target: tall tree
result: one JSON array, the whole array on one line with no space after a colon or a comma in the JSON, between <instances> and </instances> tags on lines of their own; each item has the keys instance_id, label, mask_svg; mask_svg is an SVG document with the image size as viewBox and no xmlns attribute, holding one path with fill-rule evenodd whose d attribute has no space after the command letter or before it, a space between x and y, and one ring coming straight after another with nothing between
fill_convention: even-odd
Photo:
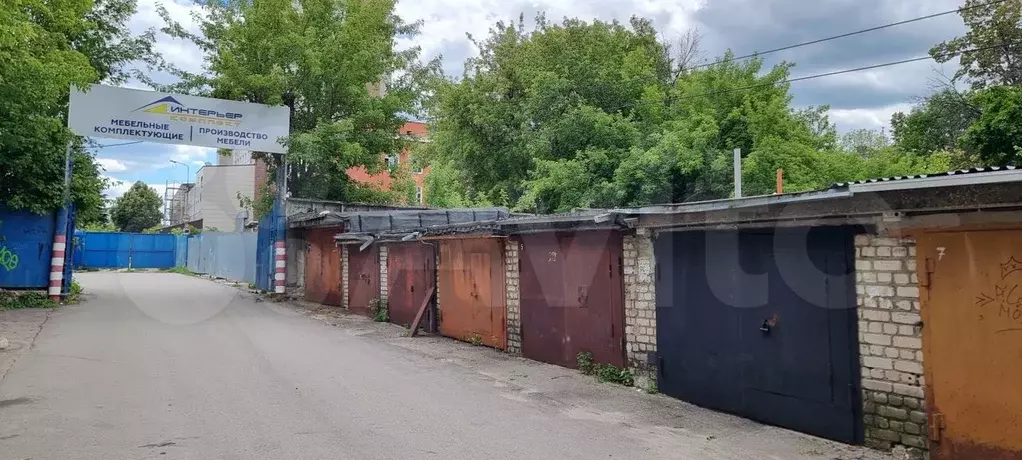
<instances>
[{"instance_id":1,"label":"tall tree","mask_svg":"<svg viewBox=\"0 0 1022 460\"><path fill-rule=\"evenodd\" d=\"M200 35L191 34L161 11L169 26L163 30L173 36L194 41L205 53L205 74L174 71L183 81L168 88L228 99L289 107L291 124L288 156L289 170L288 189L293 196L350 201L388 197L350 180L345 172L352 166L366 166L372 174L383 170L382 154L397 154L406 142L394 135L404 122L401 113L416 112L422 79L439 69L439 60L421 66L418 59L419 49L396 50L396 38L416 35L419 24L407 24L394 14L394 1L276 0L253 2L246 0L228 0L220 2L205 2ZM258 154L276 168L279 158ZM382 83L385 90L370 94Z\"/></svg>"},{"instance_id":2,"label":"tall tree","mask_svg":"<svg viewBox=\"0 0 1022 460\"><path fill-rule=\"evenodd\" d=\"M963 137L963 144L975 152L985 165L1005 165L1022 163L1022 87L997 86L978 91L973 98L974 103L980 107L981 115L968 129Z\"/></svg>"},{"instance_id":3,"label":"tall tree","mask_svg":"<svg viewBox=\"0 0 1022 460\"><path fill-rule=\"evenodd\" d=\"M938 62L943 63L958 58L960 67L955 75L955 79L965 79L977 88L998 84L1011 85L1022 85L1022 0L991 1L987 0L967 0L959 12L969 30L963 35L937 45L930 50L930 55Z\"/></svg>"},{"instance_id":4,"label":"tall tree","mask_svg":"<svg viewBox=\"0 0 1022 460\"><path fill-rule=\"evenodd\" d=\"M844 134L841 138L841 145L844 150L854 152L862 156L867 157L873 153L890 145L890 141L884 134L877 130L867 129L856 129Z\"/></svg>"},{"instance_id":5,"label":"tall tree","mask_svg":"<svg viewBox=\"0 0 1022 460\"><path fill-rule=\"evenodd\" d=\"M73 144L75 169L72 186L72 198L81 217L87 221L97 219L102 213L103 199L101 192L107 184L94 160L81 143L65 126L69 88L102 81L121 81L128 75L128 63L139 59L150 64L159 61L151 49L152 35L131 36L125 24L135 10L135 0L77 0L61 2L38 0L12 0L0 8L0 66L0 158L0 201L9 207L41 213L49 212L61 205L65 153L69 142Z\"/></svg>"},{"instance_id":6,"label":"tall tree","mask_svg":"<svg viewBox=\"0 0 1022 460\"><path fill-rule=\"evenodd\" d=\"M139 180L123 195L115 200L111 210L111 220L118 230L124 232L140 232L160 224L162 215L161 208L163 201L155 190Z\"/></svg>"},{"instance_id":7,"label":"tall tree","mask_svg":"<svg viewBox=\"0 0 1022 460\"><path fill-rule=\"evenodd\" d=\"M937 151L958 148L960 138L980 114L980 109L972 102L967 94L962 94L951 87L934 93L918 104L908 113L898 112L892 115L891 124L894 144L904 150L922 155Z\"/></svg>"}]
</instances>

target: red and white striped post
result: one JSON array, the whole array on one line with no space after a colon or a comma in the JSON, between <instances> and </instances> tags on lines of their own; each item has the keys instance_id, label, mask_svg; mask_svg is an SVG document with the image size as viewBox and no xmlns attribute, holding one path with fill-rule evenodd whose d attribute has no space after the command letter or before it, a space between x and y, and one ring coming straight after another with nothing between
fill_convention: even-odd
<instances>
[{"instance_id":1,"label":"red and white striped post","mask_svg":"<svg viewBox=\"0 0 1022 460\"><path fill-rule=\"evenodd\" d=\"M67 246L67 231L69 215L71 179L73 165L71 159L72 144L69 140L66 149L62 207L58 209L52 249L48 290L49 299L57 302L61 300L64 277L65 253Z\"/></svg>"},{"instance_id":2,"label":"red and white striped post","mask_svg":"<svg viewBox=\"0 0 1022 460\"><path fill-rule=\"evenodd\" d=\"M286 269L286 245L285 241L275 241L275 263L274 286L274 292L280 294L285 293Z\"/></svg>"},{"instance_id":3,"label":"red and white striped post","mask_svg":"<svg viewBox=\"0 0 1022 460\"><path fill-rule=\"evenodd\" d=\"M48 291L49 298L54 301L59 302L61 299L66 247L66 235L59 227L54 237L51 261Z\"/></svg>"}]
</instances>

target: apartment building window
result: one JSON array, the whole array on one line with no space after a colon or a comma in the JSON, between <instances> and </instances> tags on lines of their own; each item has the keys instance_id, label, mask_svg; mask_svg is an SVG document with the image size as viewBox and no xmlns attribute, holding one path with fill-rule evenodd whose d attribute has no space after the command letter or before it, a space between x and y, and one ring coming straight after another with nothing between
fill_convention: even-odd
<instances>
[{"instance_id":1,"label":"apartment building window","mask_svg":"<svg viewBox=\"0 0 1022 460\"><path fill-rule=\"evenodd\" d=\"M416 200L418 204L422 204L423 202L423 187L417 185L416 190Z\"/></svg>"},{"instance_id":2,"label":"apartment building window","mask_svg":"<svg viewBox=\"0 0 1022 460\"><path fill-rule=\"evenodd\" d=\"M401 158L397 155L391 155L386 158L387 163L390 168L396 167L399 163Z\"/></svg>"}]
</instances>

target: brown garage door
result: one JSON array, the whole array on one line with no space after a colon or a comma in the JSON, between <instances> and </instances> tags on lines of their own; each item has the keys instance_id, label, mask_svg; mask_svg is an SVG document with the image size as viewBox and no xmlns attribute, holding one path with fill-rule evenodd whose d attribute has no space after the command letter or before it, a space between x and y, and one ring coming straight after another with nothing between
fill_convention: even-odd
<instances>
[{"instance_id":1,"label":"brown garage door","mask_svg":"<svg viewBox=\"0 0 1022 460\"><path fill-rule=\"evenodd\" d=\"M435 285L435 259L433 246L416 242L388 246L387 268L388 278L388 303L390 322L408 327L412 323L425 297Z\"/></svg>"},{"instance_id":2,"label":"brown garage door","mask_svg":"<svg viewBox=\"0 0 1022 460\"><path fill-rule=\"evenodd\" d=\"M595 362L625 367L625 355L623 347L624 320L621 270L622 242L620 233L588 231L564 233L540 233L521 237L521 275L522 353L528 358L569 367L577 367L577 355L583 351L591 352Z\"/></svg>"},{"instance_id":3,"label":"brown garage door","mask_svg":"<svg viewBox=\"0 0 1022 460\"><path fill-rule=\"evenodd\" d=\"M439 289L440 331L442 335L462 340L476 342L502 349L506 347L505 324L506 310L502 240L493 238L447 240L440 242L439 279Z\"/></svg>"},{"instance_id":4,"label":"brown garage door","mask_svg":"<svg viewBox=\"0 0 1022 460\"><path fill-rule=\"evenodd\" d=\"M306 234L308 249L305 262L305 296L306 300L323 304L340 306L341 302L341 265L340 248L336 246L334 239L335 229L311 229Z\"/></svg>"},{"instance_id":5,"label":"brown garage door","mask_svg":"<svg viewBox=\"0 0 1022 460\"><path fill-rule=\"evenodd\" d=\"M348 309L353 312L365 315L371 315L370 306L372 300L378 297L380 292L379 270L379 255L378 246L371 246L359 252L358 246L353 245L348 247L349 278Z\"/></svg>"},{"instance_id":6,"label":"brown garage door","mask_svg":"<svg viewBox=\"0 0 1022 460\"><path fill-rule=\"evenodd\" d=\"M976 459L993 460L1022 459L1022 394L1020 390L1022 353L1022 230L1006 231L975 231L919 235L918 239L917 270L920 279L927 405L930 410L930 454L936 460L959 460Z\"/></svg>"}]
</instances>

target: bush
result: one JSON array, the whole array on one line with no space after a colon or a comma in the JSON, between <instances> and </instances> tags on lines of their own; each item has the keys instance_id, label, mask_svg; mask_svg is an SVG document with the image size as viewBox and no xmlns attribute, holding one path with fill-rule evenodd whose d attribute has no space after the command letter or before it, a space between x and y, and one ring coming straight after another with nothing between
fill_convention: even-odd
<instances>
[{"instance_id":1,"label":"bush","mask_svg":"<svg viewBox=\"0 0 1022 460\"><path fill-rule=\"evenodd\" d=\"M18 293L10 291L0 291L0 310L5 310L31 308L53 308L58 306L57 303L49 299L45 293L37 292L33 291Z\"/></svg>"},{"instance_id":2,"label":"bush","mask_svg":"<svg viewBox=\"0 0 1022 460\"><path fill-rule=\"evenodd\" d=\"M389 322L389 314L387 302L379 298L375 298L370 301L370 309L373 320L377 322Z\"/></svg>"},{"instance_id":3,"label":"bush","mask_svg":"<svg viewBox=\"0 0 1022 460\"><path fill-rule=\"evenodd\" d=\"M595 366L593 360L593 356L591 352L583 351L577 354L577 359L578 369L585 375L593 375L595 371Z\"/></svg>"},{"instance_id":4,"label":"bush","mask_svg":"<svg viewBox=\"0 0 1022 460\"><path fill-rule=\"evenodd\" d=\"M632 386L634 383L634 379L632 373L625 369L620 369L612 365L598 364L595 368L595 373L599 382L608 382L620 384L626 386Z\"/></svg>"},{"instance_id":5,"label":"bush","mask_svg":"<svg viewBox=\"0 0 1022 460\"><path fill-rule=\"evenodd\" d=\"M72 280L71 288L66 298L66 304L74 304L79 302L81 295L84 291L81 285L76 281Z\"/></svg>"}]
</instances>

